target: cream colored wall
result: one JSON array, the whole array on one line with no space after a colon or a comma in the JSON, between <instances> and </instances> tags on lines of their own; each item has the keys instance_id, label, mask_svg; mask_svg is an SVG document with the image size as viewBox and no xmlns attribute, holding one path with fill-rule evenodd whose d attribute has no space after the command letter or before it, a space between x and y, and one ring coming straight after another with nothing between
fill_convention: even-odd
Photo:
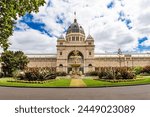
<instances>
[{"instance_id":1,"label":"cream colored wall","mask_svg":"<svg viewBox=\"0 0 150 117\"><path fill-rule=\"evenodd\" d=\"M58 39L57 42L57 71L62 71L62 70L66 72L67 72L68 66L69 68L68 61L68 56L72 51L77 50L81 52L83 54L84 58L84 64L81 66L84 67L84 73L88 72L88 68L87 68L90 63L91 65L94 61L93 62L94 54L94 40L87 40L85 39L85 35L77 33L73 33L71 34L70 34L66 36L66 40L64 39ZM74 37L72 36L81 37L84 39L81 41L69 41L69 37L70 38ZM63 65L63 69L60 67L58 66L61 64ZM88 44L88 42L91 42L91 45ZM60 55L60 52L62 52L62 55ZM89 55L89 52L91 52L91 55ZM62 44L63 42L63 46Z\"/></svg>"},{"instance_id":2,"label":"cream colored wall","mask_svg":"<svg viewBox=\"0 0 150 117\"><path fill-rule=\"evenodd\" d=\"M28 67L56 67L56 58L29 58L29 62L30 61L28 65Z\"/></svg>"},{"instance_id":3,"label":"cream colored wall","mask_svg":"<svg viewBox=\"0 0 150 117\"><path fill-rule=\"evenodd\" d=\"M121 66L133 67L138 66L146 66L150 65L150 57L148 58L144 58L144 57L140 59L138 58L124 59L126 58L122 59ZM94 62L94 66L97 67L119 67L120 66L119 59L117 58L106 58L108 59L104 58L95 58Z\"/></svg>"},{"instance_id":4,"label":"cream colored wall","mask_svg":"<svg viewBox=\"0 0 150 117\"><path fill-rule=\"evenodd\" d=\"M107 67L111 66L112 67L118 67L119 65L119 59L117 58L106 58L108 59L102 58L96 58L94 59L86 59L85 62L85 66L89 67L87 66L90 64L91 64L95 67ZM28 67L56 67L56 58L50 59L52 58L35 58L33 59L29 58L30 62L29 61ZM150 65L150 58L146 58L142 57L144 58L134 58L130 60L125 61L125 60L122 59L121 65L123 66L127 66L128 65L129 67L136 66L145 66ZM63 59L59 60L58 64L57 62L58 65L64 63L63 66L65 67L68 66L64 64L67 64L67 59L61 60ZM81 51L79 48L79 52L80 51L82 52L82 48ZM68 53L72 50L70 49L71 50L66 53Z\"/></svg>"},{"instance_id":5,"label":"cream colored wall","mask_svg":"<svg viewBox=\"0 0 150 117\"><path fill-rule=\"evenodd\" d=\"M62 59L58 60L55 58L29 58L30 62L29 61L28 67L57 67L57 71L67 71L68 64L67 63L67 59ZM111 58L113 57L106 58L102 58L98 57L100 58L89 59L85 59L84 64L84 71L85 73L90 71L94 71L96 67L118 67L120 66L119 59L117 58ZM132 67L139 66L146 66L150 65L150 57L137 58L136 56L136 58L132 58L128 59L122 58L121 66L123 67L124 66ZM87 56L85 51L86 51L85 48L81 48L83 47L77 49L82 52L83 52L84 55ZM74 49L72 46L70 49L65 51L67 56L73 49L74 51ZM59 64L63 64L63 67L59 67ZM87 65L92 64L93 67L90 67ZM63 57L64 58L66 58L65 54Z\"/></svg>"},{"instance_id":6,"label":"cream colored wall","mask_svg":"<svg viewBox=\"0 0 150 117\"><path fill-rule=\"evenodd\" d=\"M110 67L108 66L115 67L119 67L120 64L119 61L115 60L117 59L111 58L112 59L108 58L107 59L105 58L95 58L94 63L94 67ZM122 63L123 65L123 62Z\"/></svg>"},{"instance_id":7,"label":"cream colored wall","mask_svg":"<svg viewBox=\"0 0 150 117\"><path fill-rule=\"evenodd\" d=\"M150 65L150 57L148 58L144 58L138 59L140 58L134 58L133 62L133 66L146 66Z\"/></svg>"}]
</instances>

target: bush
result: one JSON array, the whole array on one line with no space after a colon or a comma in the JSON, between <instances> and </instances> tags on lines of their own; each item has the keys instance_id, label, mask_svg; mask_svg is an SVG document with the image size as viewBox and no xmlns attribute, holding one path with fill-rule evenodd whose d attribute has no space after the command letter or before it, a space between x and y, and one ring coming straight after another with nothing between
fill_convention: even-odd
<instances>
[{"instance_id":1,"label":"bush","mask_svg":"<svg viewBox=\"0 0 150 117\"><path fill-rule=\"evenodd\" d=\"M109 79L115 79L113 72L110 71L106 72L108 74L102 78Z\"/></svg>"},{"instance_id":2,"label":"bush","mask_svg":"<svg viewBox=\"0 0 150 117\"><path fill-rule=\"evenodd\" d=\"M86 76L98 76L99 73L96 71L93 71L86 73Z\"/></svg>"},{"instance_id":3,"label":"bush","mask_svg":"<svg viewBox=\"0 0 150 117\"><path fill-rule=\"evenodd\" d=\"M17 78L20 74L21 70L16 70L12 72L12 77Z\"/></svg>"},{"instance_id":4,"label":"bush","mask_svg":"<svg viewBox=\"0 0 150 117\"><path fill-rule=\"evenodd\" d=\"M2 72L0 72L0 78L4 77L4 73Z\"/></svg>"},{"instance_id":5,"label":"bush","mask_svg":"<svg viewBox=\"0 0 150 117\"><path fill-rule=\"evenodd\" d=\"M67 76L67 73L65 72L56 72L57 76Z\"/></svg>"},{"instance_id":6,"label":"bush","mask_svg":"<svg viewBox=\"0 0 150 117\"><path fill-rule=\"evenodd\" d=\"M146 73L150 74L150 66L145 66L142 71L141 73Z\"/></svg>"},{"instance_id":7,"label":"bush","mask_svg":"<svg viewBox=\"0 0 150 117\"><path fill-rule=\"evenodd\" d=\"M146 73L142 73L139 75L144 76L150 76L150 74L145 72Z\"/></svg>"},{"instance_id":8,"label":"bush","mask_svg":"<svg viewBox=\"0 0 150 117\"><path fill-rule=\"evenodd\" d=\"M127 80L128 79L135 79L136 77L135 73L132 72L128 72Z\"/></svg>"},{"instance_id":9,"label":"bush","mask_svg":"<svg viewBox=\"0 0 150 117\"><path fill-rule=\"evenodd\" d=\"M135 74L131 72L127 71L122 71L121 74L122 78L125 79L134 79L135 78Z\"/></svg>"},{"instance_id":10,"label":"bush","mask_svg":"<svg viewBox=\"0 0 150 117\"><path fill-rule=\"evenodd\" d=\"M19 80L25 80L26 78L25 73L23 71L19 73L15 78L17 78Z\"/></svg>"},{"instance_id":11,"label":"bush","mask_svg":"<svg viewBox=\"0 0 150 117\"><path fill-rule=\"evenodd\" d=\"M100 71L102 72L99 72L98 76L99 74L99 78L102 78L106 76L107 74L108 73L104 71Z\"/></svg>"},{"instance_id":12,"label":"bush","mask_svg":"<svg viewBox=\"0 0 150 117\"><path fill-rule=\"evenodd\" d=\"M134 79L135 78L135 74L129 70L126 69L128 68L118 68L114 69L110 69L106 71L101 71L99 74L99 78L104 79L109 79L114 80L117 79L115 80L124 79Z\"/></svg>"},{"instance_id":13,"label":"bush","mask_svg":"<svg viewBox=\"0 0 150 117\"><path fill-rule=\"evenodd\" d=\"M55 74L57 73L52 73L48 70L40 68L39 69L37 68L34 69L33 67L32 69L28 69L23 72L20 72L20 74L18 74L17 78L20 80L35 81L42 81L46 80L55 79L57 75Z\"/></svg>"},{"instance_id":14,"label":"bush","mask_svg":"<svg viewBox=\"0 0 150 117\"><path fill-rule=\"evenodd\" d=\"M143 68L139 66L137 67L135 67L134 70L133 70L136 75L138 75L142 72Z\"/></svg>"}]
</instances>

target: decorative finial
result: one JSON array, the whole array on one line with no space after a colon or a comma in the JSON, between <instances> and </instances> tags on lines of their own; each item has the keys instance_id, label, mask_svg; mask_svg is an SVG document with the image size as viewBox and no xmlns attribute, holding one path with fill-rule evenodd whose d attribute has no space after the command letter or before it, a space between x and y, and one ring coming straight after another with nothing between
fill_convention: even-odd
<instances>
[{"instance_id":1,"label":"decorative finial","mask_svg":"<svg viewBox=\"0 0 150 117\"><path fill-rule=\"evenodd\" d=\"M74 12L75 20L76 18L76 12Z\"/></svg>"},{"instance_id":2,"label":"decorative finial","mask_svg":"<svg viewBox=\"0 0 150 117\"><path fill-rule=\"evenodd\" d=\"M78 22L77 21L76 16L76 12L74 12L74 23Z\"/></svg>"},{"instance_id":3,"label":"decorative finial","mask_svg":"<svg viewBox=\"0 0 150 117\"><path fill-rule=\"evenodd\" d=\"M88 30L89 36L90 34L90 25Z\"/></svg>"}]
</instances>

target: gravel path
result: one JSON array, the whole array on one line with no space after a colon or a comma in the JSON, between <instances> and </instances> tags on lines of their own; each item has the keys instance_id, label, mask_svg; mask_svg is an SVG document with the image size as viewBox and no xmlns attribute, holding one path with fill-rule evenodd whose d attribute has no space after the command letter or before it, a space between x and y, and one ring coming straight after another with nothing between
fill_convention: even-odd
<instances>
[{"instance_id":1,"label":"gravel path","mask_svg":"<svg viewBox=\"0 0 150 117\"><path fill-rule=\"evenodd\" d=\"M86 85L82 79L72 79L70 85L70 87L86 87Z\"/></svg>"}]
</instances>

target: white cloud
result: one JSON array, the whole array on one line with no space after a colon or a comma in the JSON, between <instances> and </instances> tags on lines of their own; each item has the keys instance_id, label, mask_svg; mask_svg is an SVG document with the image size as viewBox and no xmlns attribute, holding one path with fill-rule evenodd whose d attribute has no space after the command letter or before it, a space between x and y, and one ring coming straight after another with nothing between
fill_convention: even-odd
<instances>
[{"instance_id":1,"label":"white cloud","mask_svg":"<svg viewBox=\"0 0 150 117\"><path fill-rule=\"evenodd\" d=\"M44 53L42 52L47 53L52 53L56 52L56 49L52 46L56 44L56 38L51 38L48 36L43 34L38 31L31 29L29 29L25 31L24 32L20 31L14 33L13 36L12 35L10 39L12 46L11 44L10 49L16 50L20 50L25 52L26 53Z\"/></svg>"},{"instance_id":2,"label":"white cloud","mask_svg":"<svg viewBox=\"0 0 150 117\"><path fill-rule=\"evenodd\" d=\"M79 23L83 26L87 36L90 28L91 35L95 38L96 49L96 53L100 52L111 51L109 52L115 51L119 48L125 51L133 51L137 48L138 44L138 38L145 36L150 37L150 7L149 9L150 4L150 0L115 0L115 7L111 9L107 9L107 4L112 0L51 0L52 5L47 8L47 4L39 9L41 10L37 14L33 13L35 23L36 22L42 22L47 26L43 27L50 33L55 36L59 36L63 32L65 28L69 26L69 22L73 22L74 16L74 11L78 12L77 13L77 18ZM27 52L42 52L47 53L46 49L50 53L55 49L55 45L56 41L55 37L50 38L46 34L42 34L39 32L28 28L19 23L20 27L26 28L25 32L14 32L14 35L11 40L12 44L11 49L17 48L23 50ZM127 26L122 22L118 20L119 15L117 14L121 11L125 12L125 17L131 19L133 28L132 30L128 30ZM62 17L62 12L64 15L63 24L56 23L57 16ZM21 46L25 44L29 46L23 47ZM46 0L48 4L49 0Z\"/></svg>"}]
</instances>

